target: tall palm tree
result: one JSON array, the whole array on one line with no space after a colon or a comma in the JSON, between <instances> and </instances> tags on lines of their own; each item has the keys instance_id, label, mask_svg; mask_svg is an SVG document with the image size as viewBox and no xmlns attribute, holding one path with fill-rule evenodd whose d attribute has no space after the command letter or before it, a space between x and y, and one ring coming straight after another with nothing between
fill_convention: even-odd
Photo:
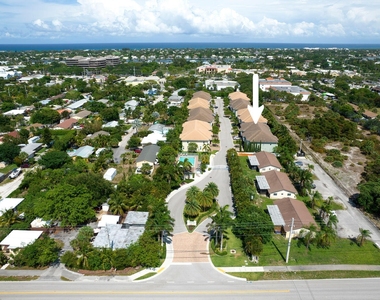
<instances>
[{"instance_id":1,"label":"tall palm tree","mask_svg":"<svg viewBox=\"0 0 380 300\"><path fill-rule=\"evenodd\" d=\"M368 238L370 238L372 233L368 230L361 228L359 228L360 233L358 237L357 236L357 241L358 239L360 245L361 247L364 243L364 241Z\"/></svg>"},{"instance_id":2,"label":"tall palm tree","mask_svg":"<svg viewBox=\"0 0 380 300\"><path fill-rule=\"evenodd\" d=\"M326 226L334 229L337 229L337 223L339 222L337 216L334 214L330 214L327 222Z\"/></svg>"},{"instance_id":3,"label":"tall palm tree","mask_svg":"<svg viewBox=\"0 0 380 300\"><path fill-rule=\"evenodd\" d=\"M219 208L218 212L213 216L211 216L211 218L212 222L207 225L209 231L213 231L210 234L215 233L215 245L219 244L220 239L220 251L222 251L223 243L223 238L225 230L232 225L232 220L231 216L234 214L228 210L229 206L225 204L225 206ZM219 235L219 241L218 237Z\"/></svg>"},{"instance_id":4,"label":"tall palm tree","mask_svg":"<svg viewBox=\"0 0 380 300\"><path fill-rule=\"evenodd\" d=\"M190 159L186 158L184 160L179 162L178 164L179 166L183 171L184 177L186 173L188 177L191 171L193 167L193 166L189 160Z\"/></svg>"},{"instance_id":5,"label":"tall palm tree","mask_svg":"<svg viewBox=\"0 0 380 300\"><path fill-rule=\"evenodd\" d=\"M336 231L333 229L326 226L318 233L317 237L317 241L318 245L324 248L328 248L331 244L336 238Z\"/></svg>"},{"instance_id":6,"label":"tall palm tree","mask_svg":"<svg viewBox=\"0 0 380 300\"><path fill-rule=\"evenodd\" d=\"M210 192L213 196L214 200L219 194L219 189L216 183L212 182L209 182L204 189L204 191L206 191Z\"/></svg>"},{"instance_id":7,"label":"tall palm tree","mask_svg":"<svg viewBox=\"0 0 380 300\"><path fill-rule=\"evenodd\" d=\"M186 202L184 209L184 214L190 217L196 217L199 215L200 209L200 205L197 200L196 198L189 198L191 199L187 199Z\"/></svg>"},{"instance_id":8,"label":"tall palm tree","mask_svg":"<svg viewBox=\"0 0 380 300\"><path fill-rule=\"evenodd\" d=\"M198 202L202 208L203 211L205 211L212 206L214 197L213 196L210 191L205 190L201 192L199 192L197 198Z\"/></svg>"},{"instance_id":9,"label":"tall palm tree","mask_svg":"<svg viewBox=\"0 0 380 300\"><path fill-rule=\"evenodd\" d=\"M211 148L209 144L204 144L202 148L202 152L203 151L207 153L211 152Z\"/></svg>"},{"instance_id":10,"label":"tall palm tree","mask_svg":"<svg viewBox=\"0 0 380 300\"><path fill-rule=\"evenodd\" d=\"M311 207L314 211L314 209L316 206L320 206L320 203L323 198L321 193L318 191L316 191L312 193L311 198Z\"/></svg>"},{"instance_id":11,"label":"tall palm tree","mask_svg":"<svg viewBox=\"0 0 380 300\"><path fill-rule=\"evenodd\" d=\"M9 227L12 225L21 221L20 218L20 213L16 212L12 209L8 209L8 210L3 211L1 216L0 217L0 227Z\"/></svg>"},{"instance_id":12,"label":"tall palm tree","mask_svg":"<svg viewBox=\"0 0 380 300\"><path fill-rule=\"evenodd\" d=\"M161 243L161 247L163 245L163 241L164 233L166 232L170 232L173 230L174 220L170 215L170 213L166 206L163 206L154 211L152 217L151 216L152 221L152 231L158 235L158 239Z\"/></svg>"},{"instance_id":13,"label":"tall palm tree","mask_svg":"<svg viewBox=\"0 0 380 300\"><path fill-rule=\"evenodd\" d=\"M308 191L310 193L313 181L313 177L311 172L307 170L299 168L298 169L298 180L300 188L300 192L301 196L306 196Z\"/></svg>"},{"instance_id":14,"label":"tall palm tree","mask_svg":"<svg viewBox=\"0 0 380 300\"><path fill-rule=\"evenodd\" d=\"M112 194L110 199L108 203L110 212L116 215L123 215L128 209L128 207L126 199L121 193L117 192L113 193L115 194Z\"/></svg>"}]
</instances>

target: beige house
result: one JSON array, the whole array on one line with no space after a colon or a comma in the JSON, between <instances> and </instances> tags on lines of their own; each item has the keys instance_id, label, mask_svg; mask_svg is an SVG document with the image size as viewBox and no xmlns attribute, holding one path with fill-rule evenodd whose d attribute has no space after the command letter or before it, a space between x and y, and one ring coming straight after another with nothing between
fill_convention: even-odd
<instances>
[{"instance_id":1,"label":"beige house","mask_svg":"<svg viewBox=\"0 0 380 300\"><path fill-rule=\"evenodd\" d=\"M198 120L206 122L211 124L214 120L214 116L211 110L207 108L199 107L192 109L189 112L189 116L187 120L190 121L194 120Z\"/></svg>"},{"instance_id":2,"label":"beige house","mask_svg":"<svg viewBox=\"0 0 380 300\"><path fill-rule=\"evenodd\" d=\"M256 176L256 180L258 189L260 194L266 194L269 198L274 199L279 199L287 197L290 198L295 198L297 191L291 182L287 174L282 172L279 172L275 170L270 171L266 172L262 175Z\"/></svg>"},{"instance_id":3,"label":"beige house","mask_svg":"<svg viewBox=\"0 0 380 300\"><path fill-rule=\"evenodd\" d=\"M231 101L229 102L239 99L241 99L245 100L250 101L250 100L246 94L242 92L238 91L236 92L230 93L228 96L229 100Z\"/></svg>"},{"instance_id":4,"label":"beige house","mask_svg":"<svg viewBox=\"0 0 380 300\"><path fill-rule=\"evenodd\" d=\"M210 105L209 101L199 97L195 97L197 98L192 98L189 102L188 107L187 107L189 110L192 109L199 107L208 108L210 107Z\"/></svg>"},{"instance_id":5,"label":"beige house","mask_svg":"<svg viewBox=\"0 0 380 300\"><path fill-rule=\"evenodd\" d=\"M254 122L252 122L241 124L240 131L240 135L242 136L243 142L246 145L254 143L261 146L260 150L268 152L274 152L274 148L278 145L278 138L272 134L268 125L264 123L258 122L256 125Z\"/></svg>"},{"instance_id":6,"label":"beige house","mask_svg":"<svg viewBox=\"0 0 380 300\"><path fill-rule=\"evenodd\" d=\"M197 91L199 92L195 92L193 95L193 98L198 98L196 97L202 98L208 101L210 101L212 97L211 96L209 93L202 91Z\"/></svg>"},{"instance_id":7,"label":"beige house","mask_svg":"<svg viewBox=\"0 0 380 300\"><path fill-rule=\"evenodd\" d=\"M239 123L254 123L251 115L248 109L249 108L243 108L236 111L235 114L239 120ZM263 123L267 124L268 120L264 117L261 114L260 117L258 121L259 123Z\"/></svg>"},{"instance_id":8,"label":"beige house","mask_svg":"<svg viewBox=\"0 0 380 300\"><path fill-rule=\"evenodd\" d=\"M229 106L232 111L236 113L236 111L237 111L241 109L245 109L250 105L250 101L245 99L240 98L236 100L231 102Z\"/></svg>"},{"instance_id":9,"label":"beige house","mask_svg":"<svg viewBox=\"0 0 380 300\"><path fill-rule=\"evenodd\" d=\"M188 151L188 145L191 143L195 143L198 147L197 151L202 151L204 146L210 144L212 140L212 134L211 130L212 130L211 124L203 121L197 120L186 121L183 125L183 130L180 136L182 143L182 148L184 152Z\"/></svg>"},{"instance_id":10,"label":"beige house","mask_svg":"<svg viewBox=\"0 0 380 300\"><path fill-rule=\"evenodd\" d=\"M274 201L274 205L276 205L280 212L285 223L282 228L282 233L285 234L286 238L290 238L290 233L292 218L294 218L294 223L293 227L292 238L299 236L302 230L308 230L303 228L310 226L312 224L316 226L317 225L313 217L310 213L305 205L302 201L290 198L284 198Z\"/></svg>"}]
</instances>

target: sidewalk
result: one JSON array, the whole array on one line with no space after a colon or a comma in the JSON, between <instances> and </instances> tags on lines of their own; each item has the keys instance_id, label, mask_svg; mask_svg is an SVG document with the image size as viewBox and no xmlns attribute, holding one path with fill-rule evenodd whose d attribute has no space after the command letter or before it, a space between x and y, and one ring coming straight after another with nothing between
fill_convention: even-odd
<instances>
[{"instance_id":1,"label":"sidewalk","mask_svg":"<svg viewBox=\"0 0 380 300\"><path fill-rule=\"evenodd\" d=\"M380 271L380 265L300 265L298 266L270 266L248 267L218 267L217 269L221 271L226 273L243 272L284 272L305 271L329 271L344 270L349 271L347 270L376 271Z\"/></svg>"}]
</instances>

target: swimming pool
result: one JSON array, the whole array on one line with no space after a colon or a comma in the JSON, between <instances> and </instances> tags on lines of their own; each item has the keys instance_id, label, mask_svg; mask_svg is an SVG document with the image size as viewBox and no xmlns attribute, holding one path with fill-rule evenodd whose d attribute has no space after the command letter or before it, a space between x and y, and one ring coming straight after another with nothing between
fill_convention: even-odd
<instances>
[{"instance_id":1,"label":"swimming pool","mask_svg":"<svg viewBox=\"0 0 380 300\"><path fill-rule=\"evenodd\" d=\"M189 159L187 160L193 165L191 166L195 166L195 164L197 157L195 156L180 156L179 159L179 161L183 162L185 159Z\"/></svg>"}]
</instances>

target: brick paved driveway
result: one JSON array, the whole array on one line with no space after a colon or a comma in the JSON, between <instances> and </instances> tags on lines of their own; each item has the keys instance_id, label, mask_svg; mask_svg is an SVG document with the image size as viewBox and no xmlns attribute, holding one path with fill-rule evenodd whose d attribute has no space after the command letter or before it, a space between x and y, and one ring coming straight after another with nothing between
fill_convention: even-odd
<instances>
[{"instance_id":1,"label":"brick paved driveway","mask_svg":"<svg viewBox=\"0 0 380 300\"><path fill-rule=\"evenodd\" d=\"M174 253L173 263L188 262L209 262L208 256L209 254L207 245L208 237L204 236L200 233L196 232L191 233L183 232L185 233L175 234L172 238Z\"/></svg>"}]
</instances>

